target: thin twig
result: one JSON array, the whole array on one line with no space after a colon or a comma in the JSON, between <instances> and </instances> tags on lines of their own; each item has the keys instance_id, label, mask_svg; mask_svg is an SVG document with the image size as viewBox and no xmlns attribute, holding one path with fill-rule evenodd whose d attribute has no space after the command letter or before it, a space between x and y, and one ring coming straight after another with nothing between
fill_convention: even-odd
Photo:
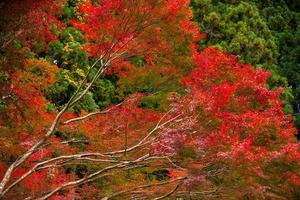
<instances>
[{"instance_id":1,"label":"thin twig","mask_svg":"<svg viewBox=\"0 0 300 200\"><path fill-rule=\"evenodd\" d=\"M177 184L175 188L168 193L160 197L154 198L154 200L160 200L168 197L174 193L179 187L181 185Z\"/></svg>"},{"instance_id":2,"label":"thin twig","mask_svg":"<svg viewBox=\"0 0 300 200\"><path fill-rule=\"evenodd\" d=\"M98 111L90 113L84 116L79 117L71 119L68 120L63 123L65 125L66 125L73 122L80 121L86 119L95 115L101 114L105 114L108 113L115 108L115 106L113 107L102 111ZM124 102L117 104L116 107L121 106L123 103Z\"/></svg>"},{"instance_id":3,"label":"thin twig","mask_svg":"<svg viewBox=\"0 0 300 200\"><path fill-rule=\"evenodd\" d=\"M187 178L188 177L181 177L167 181L162 182L153 184L149 184L135 187L130 189L117 192L109 196L103 198L100 200L107 200L111 199L115 197L123 194L126 193L140 189L151 187L153 187L165 185L180 181L181 181Z\"/></svg>"},{"instance_id":4,"label":"thin twig","mask_svg":"<svg viewBox=\"0 0 300 200\"><path fill-rule=\"evenodd\" d=\"M153 134L158 130L162 128L166 125L172 122L181 116L182 115L178 115L174 117L161 124L160 125L161 121L161 119L154 128L139 142L135 145L131 147L126 149L126 152L129 152L137 148L138 148L143 145L146 140ZM108 152L104 154L107 155L120 154L125 152L125 150L120 150L118 151Z\"/></svg>"}]
</instances>

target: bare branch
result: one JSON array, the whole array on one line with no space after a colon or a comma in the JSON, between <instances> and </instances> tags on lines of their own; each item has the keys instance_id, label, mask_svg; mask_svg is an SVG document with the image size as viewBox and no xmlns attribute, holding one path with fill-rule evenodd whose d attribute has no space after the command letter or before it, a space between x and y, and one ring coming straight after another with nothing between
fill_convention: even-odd
<instances>
[{"instance_id":1,"label":"bare branch","mask_svg":"<svg viewBox=\"0 0 300 200\"><path fill-rule=\"evenodd\" d=\"M174 121L180 117L182 115L178 115L165 122L161 124L160 124L163 118L165 118L167 113L166 113L156 125L142 140L135 145L125 150L122 150L110 152L105 153L105 155L121 154L122 153L131 151L137 148L138 148L144 144L146 140L158 130L162 128L166 125Z\"/></svg>"},{"instance_id":2,"label":"bare branch","mask_svg":"<svg viewBox=\"0 0 300 200\"><path fill-rule=\"evenodd\" d=\"M36 199L39 200L45 200L49 198L59 191L68 187L76 186L79 185L84 184L84 183L93 181L95 179L99 178L103 172L107 172L106 171L118 168L123 168L130 165L144 161L147 158L149 158L149 154L146 154L146 155L139 158L133 161L125 161L121 163L119 163L115 165L109 166L102 169L83 178L75 181L68 182L58 187L47 194L39 198Z\"/></svg>"},{"instance_id":3,"label":"bare branch","mask_svg":"<svg viewBox=\"0 0 300 200\"><path fill-rule=\"evenodd\" d=\"M179 191L177 194L180 196L188 194L190 196L208 196L212 195L217 194L217 193L219 189L220 188L213 188L215 189L204 191L196 191L198 192L192 191Z\"/></svg>"},{"instance_id":4,"label":"bare branch","mask_svg":"<svg viewBox=\"0 0 300 200\"><path fill-rule=\"evenodd\" d=\"M115 193L110 196L102 198L101 200L108 200L120 195L133 191L140 189L144 189L144 188L160 186L169 184L184 180L185 179L188 177L181 177L167 181L162 182L153 184L149 184L136 187L126 190L125 190L118 192Z\"/></svg>"},{"instance_id":5,"label":"bare branch","mask_svg":"<svg viewBox=\"0 0 300 200\"><path fill-rule=\"evenodd\" d=\"M168 193L160 197L155 198L154 200L160 200L168 197L174 193L179 187L181 185L177 184L175 188Z\"/></svg>"},{"instance_id":6,"label":"bare branch","mask_svg":"<svg viewBox=\"0 0 300 200\"><path fill-rule=\"evenodd\" d=\"M61 142L63 144L78 143L82 143L86 144L90 142L89 141L85 139L82 139L78 138L80 139L73 138L73 139Z\"/></svg>"},{"instance_id":7,"label":"bare branch","mask_svg":"<svg viewBox=\"0 0 300 200\"><path fill-rule=\"evenodd\" d=\"M173 166L182 170L187 170L183 168L176 164L167 156L165 157L163 158L166 158L169 162L169 164L170 162Z\"/></svg>"},{"instance_id":8,"label":"bare branch","mask_svg":"<svg viewBox=\"0 0 300 200\"><path fill-rule=\"evenodd\" d=\"M98 178L102 178L106 176L110 175L112 174L106 174L100 175L98 174L108 170L109 167L106 168L104 168L104 169L97 172L87 177L89 177L93 175L93 177L89 179L90 178L85 178L75 181L69 182L65 184L61 185L63 186L58 187L50 192L46 195L42 197L35 199L38 200L45 200L49 198L55 194L59 191L68 187L81 185L88 182L95 180L95 178L100 179ZM113 166L110 167L113 168Z\"/></svg>"},{"instance_id":9,"label":"bare branch","mask_svg":"<svg viewBox=\"0 0 300 200\"><path fill-rule=\"evenodd\" d=\"M87 157L89 157L93 156L93 157L97 156L104 157L109 157L106 155L104 155L100 153L86 153L84 154L78 154L63 156L56 157L42 162L37 163L36 165L32 167L29 171L24 174L19 178L15 181L2 192L2 195L4 195L11 189L16 185L33 173L40 170L48 168L54 167L54 165L50 165L44 166L44 165L59 161L64 160L72 161L73 160L83 160L84 158L87 160L86 156ZM109 162L113 163L113 160L101 160L104 162ZM98 159L97 161L99 162L100 160ZM94 161L96 161L95 159ZM121 160L120 162L122 162ZM55 166L57 166L56 164Z\"/></svg>"},{"instance_id":10,"label":"bare branch","mask_svg":"<svg viewBox=\"0 0 300 200\"><path fill-rule=\"evenodd\" d=\"M105 114L110 112L110 111L114 109L114 107L101 111L98 111L90 113L84 116L79 117L71 119L68 120L63 123L65 125L66 125L73 122L80 121L86 119L95 115L101 114ZM120 106L124 103L123 102L118 104L115 106Z\"/></svg>"}]
</instances>

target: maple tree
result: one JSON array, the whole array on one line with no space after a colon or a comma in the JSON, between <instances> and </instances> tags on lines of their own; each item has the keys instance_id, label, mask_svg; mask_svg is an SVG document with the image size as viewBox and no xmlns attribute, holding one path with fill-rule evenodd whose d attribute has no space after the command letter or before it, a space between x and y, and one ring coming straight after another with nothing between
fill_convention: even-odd
<instances>
[{"instance_id":1,"label":"maple tree","mask_svg":"<svg viewBox=\"0 0 300 200\"><path fill-rule=\"evenodd\" d=\"M64 9L68 14L62 21L62 1L44 1L40 4L30 0L25 0L30 9L23 15L29 18L28 23L32 24L31 8L40 8L36 11L44 20L42 24L36 23L46 34L36 35L33 27L23 24L25 33L15 36L22 47L14 48L11 43L5 45L8 52L21 54L36 54L32 56L24 56L16 69L9 71L9 81L5 83L2 90L3 96L12 96L17 99L8 101L6 110L0 119L1 134L0 191L1 198L14 199L71 199L84 197L88 199L146 198L163 199L172 196L217 198L228 195L238 198L294 198L299 187L299 146L294 139L295 129L290 117L283 113L279 97L281 90L273 91L266 88L266 81L270 74L260 69L255 70L249 65L237 62L236 57L210 47L199 53L196 43L203 36L192 22L187 0L170 1L166 0L75 1L75 8ZM98 105L92 101L102 83L97 81L113 75L117 76L123 99L115 104L98 109L105 104ZM156 110L144 105L152 96L147 93L162 91L161 110ZM47 58L38 59L36 55L50 54L56 50L60 61ZM53 94L65 97L61 102L55 102L56 98L51 98ZM4 59L3 65L11 64L10 60ZM33 44L43 43L41 50ZM56 25L54 29L49 26L54 20ZM69 87L72 94L65 94ZM67 48L59 48L64 42ZM78 58L71 57L75 51ZM141 87L132 89L132 84ZM63 92L57 93L59 87ZM149 83L153 84L149 90Z\"/></svg>"},{"instance_id":2,"label":"maple tree","mask_svg":"<svg viewBox=\"0 0 300 200\"><path fill-rule=\"evenodd\" d=\"M239 60L251 64L255 67L260 67L270 70L272 74L268 81L268 85L272 88L284 87L285 91L281 94L281 98L285 100L284 109L286 113L297 113L298 109L299 95L297 82L298 78L299 54L299 3L292 0L273 1L273 0L268 1L246 0L242 1L228 0L224 1L196 0L191 2L195 21L207 35L206 39L202 41L202 47L212 45L229 53L241 56ZM298 114L294 116L297 127L300 127Z\"/></svg>"}]
</instances>

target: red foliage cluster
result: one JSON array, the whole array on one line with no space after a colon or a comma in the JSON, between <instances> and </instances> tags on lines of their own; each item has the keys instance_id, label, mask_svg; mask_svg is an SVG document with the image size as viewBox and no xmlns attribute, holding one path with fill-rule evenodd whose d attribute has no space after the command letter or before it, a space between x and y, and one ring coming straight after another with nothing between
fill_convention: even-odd
<instances>
[{"instance_id":1,"label":"red foliage cluster","mask_svg":"<svg viewBox=\"0 0 300 200\"><path fill-rule=\"evenodd\" d=\"M184 42L191 43L190 38L197 39L203 38L195 24L190 21L191 16L191 12L186 5L188 5L189 1L169 1L159 0L147 1L139 0L129 1L120 0L116 1L102 1L98 4L94 4L89 1L83 2L79 9L83 16L83 19L78 20L69 20L72 25L85 33L84 38L88 41L84 48L95 58L99 58L99 56L103 56L108 59L112 56L124 55L114 60L112 65L117 69L113 70L117 73L121 72L120 69L126 70L130 64L127 61L126 57L135 56L145 58L147 64L154 64L158 57L164 55L174 54L174 41L170 39L170 33L173 32L176 42Z\"/></svg>"},{"instance_id":2,"label":"red foliage cluster","mask_svg":"<svg viewBox=\"0 0 300 200\"><path fill-rule=\"evenodd\" d=\"M56 81L55 75L57 71L57 66L46 63L48 62L34 59L30 59L25 61L22 69L17 70L10 75L11 83L4 86L8 92L15 100L8 103L7 108L6 116L3 120L6 126L3 126L1 138L0 142L1 146L1 154L4 161L13 158L25 150L29 149L34 143L44 132L46 126L53 121L55 113L51 113L47 112L46 107L47 102L43 94L43 91ZM42 159L45 157L38 154L33 154L33 157L29 159L30 162L34 162L34 156L37 156L36 161Z\"/></svg>"},{"instance_id":3,"label":"red foliage cluster","mask_svg":"<svg viewBox=\"0 0 300 200\"><path fill-rule=\"evenodd\" d=\"M173 127L167 129L165 133L161 135L159 142L161 146L159 150L160 154L166 154L166 148L173 149L173 153L177 153L178 157L182 156L181 151L183 147L188 147L195 151L197 156L191 161L205 165L213 165L213 163L220 167L229 167L231 172L237 170L240 176L256 176L266 179L274 178L276 181L276 176L281 176L291 183L296 183L300 175L297 170L287 173L283 169L270 173L268 167L272 168L272 163L279 161L288 165L299 163L300 150L295 138L296 131L293 124L291 117L284 114L281 107L282 103L278 98L282 90L272 91L266 88L266 81L270 74L260 69L256 70L249 65L237 62L234 57L216 49L210 47L200 53L194 52L194 56L197 67L190 75L183 80L183 84L187 87L189 94L181 98L176 100L175 106L177 113L182 115L183 120ZM258 184L252 178L247 184ZM203 171L198 173L202 175ZM157 143L155 147L157 149Z\"/></svg>"},{"instance_id":4,"label":"red foliage cluster","mask_svg":"<svg viewBox=\"0 0 300 200\"><path fill-rule=\"evenodd\" d=\"M32 48L37 52L47 50L47 46L50 41L57 40L57 36L53 33L53 29L54 30L58 31L64 28L64 24L57 19L63 14L63 7L65 0L56 0L52 1L46 0L37 1L33 0L16 0L5 4L3 9L0 13L0 17L1 15L5 16L6 23L2 28L8 31L14 31L15 38L22 42L23 45L27 47Z\"/></svg>"}]
</instances>

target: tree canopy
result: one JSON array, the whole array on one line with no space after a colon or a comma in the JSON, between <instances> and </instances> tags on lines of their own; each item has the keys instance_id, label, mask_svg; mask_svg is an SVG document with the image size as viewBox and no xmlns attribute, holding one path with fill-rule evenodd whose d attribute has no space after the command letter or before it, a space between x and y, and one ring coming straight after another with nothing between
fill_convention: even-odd
<instances>
[{"instance_id":1,"label":"tree canopy","mask_svg":"<svg viewBox=\"0 0 300 200\"><path fill-rule=\"evenodd\" d=\"M0 5L0 67L0 199L135 199L144 198L157 199L192 198L215 199L296 199L300 197L300 148L295 137L296 131L292 116L285 113L283 107L285 103L282 98L286 81L277 62L281 51L278 47L277 35L273 34L257 6L267 6L258 2L233 3L226 12L229 21L224 21L211 7L218 3L211 1L191 1L195 14L193 18L189 0L46 0L17 0L12 2L4 1ZM204 35L192 20L202 15L206 13L202 23ZM219 1L220 12L228 5ZM223 36L231 39L222 41ZM243 17L247 22L240 21Z\"/></svg>"}]
</instances>

